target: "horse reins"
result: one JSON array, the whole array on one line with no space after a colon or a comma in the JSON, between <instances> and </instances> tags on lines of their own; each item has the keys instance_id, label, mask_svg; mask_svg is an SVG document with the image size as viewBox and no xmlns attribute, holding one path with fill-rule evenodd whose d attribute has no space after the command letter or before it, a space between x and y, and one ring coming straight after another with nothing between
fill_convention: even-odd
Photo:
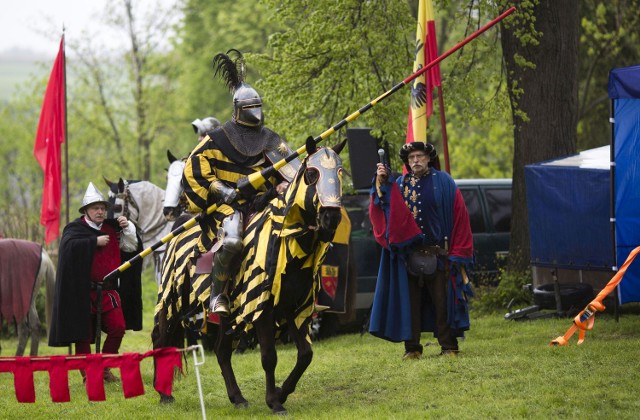
<instances>
[{"instance_id":1,"label":"horse reins","mask_svg":"<svg viewBox=\"0 0 640 420\"><path fill-rule=\"evenodd\" d=\"M130 198L131 196L129 187L129 183L128 181L124 180L124 185L125 185L123 194L122 199L123 197L123 206L122 215L129 219L130 213L129 208ZM139 210L135 204L136 203L132 203L133 207L137 209L139 212Z\"/></svg>"}]
</instances>

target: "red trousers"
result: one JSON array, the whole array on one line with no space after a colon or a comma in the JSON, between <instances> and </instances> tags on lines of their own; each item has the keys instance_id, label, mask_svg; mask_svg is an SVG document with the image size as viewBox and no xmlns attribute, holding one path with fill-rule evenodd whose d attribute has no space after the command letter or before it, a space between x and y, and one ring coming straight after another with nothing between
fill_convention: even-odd
<instances>
[{"instance_id":1,"label":"red trousers","mask_svg":"<svg viewBox=\"0 0 640 420\"><path fill-rule=\"evenodd\" d=\"M121 307L118 306L106 312L103 312L101 318L101 330L107 334L102 349L102 353L110 353L114 354L118 353L121 342L125 333L125 321ZM87 354L91 353L91 344L95 342L96 315L92 313L91 317L89 338L87 340L75 343L76 354Z\"/></svg>"}]
</instances>

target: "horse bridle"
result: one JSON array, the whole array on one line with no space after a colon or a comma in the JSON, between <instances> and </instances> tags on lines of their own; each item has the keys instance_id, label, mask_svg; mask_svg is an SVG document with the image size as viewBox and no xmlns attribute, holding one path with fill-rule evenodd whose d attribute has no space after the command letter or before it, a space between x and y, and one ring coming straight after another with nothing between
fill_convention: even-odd
<instances>
[{"instance_id":1,"label":"horse bridle","mask_svg":"<svg viewBox=\"0 0 640 420\"><path fill-rule=\"evenodd\" d=\"M321 180L323 171L335 168L335 164L329 165L325 164L326 159L321 159L320 164L315 163L310 165L309 164L310 157L309 157L303 161L299 170L301 170L304 181L307 185L315 185L316 189L316 194L320 202L323 202L321 195L318 191L318 185ZM284 211L285 215L288 214L296 195L295 191L300 185L301 180L299 180L293 184L294 192L290 194ZM309 225L305 226L306 230L315 233L319 231L321 223L320 221L321 213L317 211L315 221L315 225Z\"/></svg>"},{"instance_id":2,"label":"horse bridle","mask_svg":"<svg viewBox=\"0 0 640 420\"><path fill-rule=\"evenodd\" d=\"M131 200L131 195L129 187L129 183L127 180L123 180L124 184L124 192L116 194L116 198L121 198L123 201L122 215L129 219L130 214L129 207L130 203L139 213L139 208L135 202Z\"/></svg>"}]
</instances>

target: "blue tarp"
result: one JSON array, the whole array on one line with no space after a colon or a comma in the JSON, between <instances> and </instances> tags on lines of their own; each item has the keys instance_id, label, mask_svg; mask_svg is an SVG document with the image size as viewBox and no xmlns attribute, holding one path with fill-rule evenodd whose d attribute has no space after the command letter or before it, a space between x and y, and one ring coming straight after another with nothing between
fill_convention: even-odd
<instances>
[{"instance_id":1,"label":"blue tarp","mask_svg":"<svg viewBox=\"0 0 640 420\"><path fill-rule=\"evenodd\" d=\"M635 66L612 69L609 75L609 81L608 90L609 98L614 99L640 99L640 65Z\"/></svg>"},{"instance_id":2,"label":"blue tarp","mask_svg":"<svg viewBox=\"0 0 640 420\"><path fill-rule=\"evenodd\" d=\"M631 251L640 244L640 65L615 69L610 71L608 91L614 108L614 170L615 236L615 262L611 234L611 191L610 150L609 146L583 152L577 155L525 166L525 177L531 246L531 262L535 266L590 270L609 270L613 267L621 267ZM640 302L640 257L629 268L619 286L620 303Z\"/></svg>"},{"instance_id":3,"label":"blue tarp","mask_svg":"<svg viewBox=\"0 0 640 420\"><path fill-rule=\"evenodd\" d=\"M589 270L611 270L614 265L611 242L609 147L605 146L565 158L525 166L525 177L529 223L531 252L531 262L534 266Z\"/></svg>"},{"instance_id":4,"label":"blue tarp","mask_svg":"<svg viewBox=\"0 0 640 420\"><path fill-rule=\"evenodd\" d=\"M616 226L616 254L618 268L624 263L631 250L640 245L640 90L640 65L615 69L610 72L609 81L609 95L614 104L614 159L615 163L614 182ZM620 298L621 303L640 301L640 261L636 260L629 268L620 285Z\"/></svg>"}]
</instances>

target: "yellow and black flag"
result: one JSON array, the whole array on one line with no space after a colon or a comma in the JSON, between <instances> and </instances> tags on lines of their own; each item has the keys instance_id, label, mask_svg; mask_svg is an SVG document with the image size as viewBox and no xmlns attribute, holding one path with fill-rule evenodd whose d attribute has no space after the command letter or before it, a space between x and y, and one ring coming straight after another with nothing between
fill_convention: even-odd
<instances>
[{"instance_id":1,"label":"yellow and black flag","mask_svg":"<svg viewBox=\"0 0 640 420\"><path fill-rule=\"evenodd\" d=\"M427 126L427 118L433 114L433 89L437 86L441 86L441 78L439 64L436 64L413 80L411 87L411 101L409 109L406 142L421 141L426 142ZM417 29L416 34L415 57L413 69L414 73L420 70L427 64L438 58L433 5L431 0L420 0L419 5Z\"/></svg>"}]
</instances>

